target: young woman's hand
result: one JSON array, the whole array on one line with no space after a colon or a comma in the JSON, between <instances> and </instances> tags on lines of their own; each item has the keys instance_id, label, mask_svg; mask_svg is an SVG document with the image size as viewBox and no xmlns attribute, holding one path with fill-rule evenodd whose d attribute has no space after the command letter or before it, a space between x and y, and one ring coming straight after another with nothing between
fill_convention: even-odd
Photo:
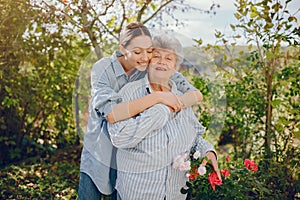
<instances>
[{"instance_id":1,"label":"young woman's hand","mask_svg":"<svg viewBox=\"0 0 300 200\"><path fill-rule=\"evenodd\" d=\"M164 104L170 108L171 112L177 112L181 110L183 106L182 102L179 99L176 95L170 92L156 92L158 96L159 103L160 103Z\"/></svg>"}]
</instances>

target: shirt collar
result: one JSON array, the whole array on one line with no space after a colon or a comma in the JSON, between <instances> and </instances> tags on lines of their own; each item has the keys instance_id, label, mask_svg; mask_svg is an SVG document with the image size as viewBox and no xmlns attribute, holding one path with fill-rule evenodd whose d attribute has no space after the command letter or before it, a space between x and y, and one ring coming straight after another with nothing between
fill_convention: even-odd
<instances>
[{"instance_id":1,"label":"shirt collar","mask_svg":"<svg viewBox=\"0 0 300 200\"><path fill-rule=\"evenodd\" d=\"M144 73L146 72L141 72L135 69L133 69L133 73L128 77L128 76L120 62L119 63L118 57L122 56L122 53L120 51L116 51L111 55L110 59L112 64L112 68L113 67L116 77L124 76L123 75L127 77L131 79L133 77L139 74L140 73Z\"/></svg>"},{"instance_id":2,"label":"shirt collar","mask_svg":"<svg viewBox=\"0 0 300 200\"><path fill-rule=\"evenodd\" d=\"M119 61L118 58L119 57L122 55L120 51L115 51L111 56L110 58L112 65L113 68L116 76L118 77L124 75L126 75L127 76L125 71L123 67Z\"/></svg>"},{"instance_id":3,"label":"shirt collar","mask_svg":"<svg viewBox=\"0 0 300 200\"><path fill-rule=\"evenodd\" d=\"M147 73L144 78L144 85L146 89L146 91L148 94L153 93L153 91L150 85L149 79L148 77L148 73ZM169 82L168 82L171 88L171 92L175 94L178 94L178 92L176 84L173 80L169 79Z\"/></svg>"}]
</instances>

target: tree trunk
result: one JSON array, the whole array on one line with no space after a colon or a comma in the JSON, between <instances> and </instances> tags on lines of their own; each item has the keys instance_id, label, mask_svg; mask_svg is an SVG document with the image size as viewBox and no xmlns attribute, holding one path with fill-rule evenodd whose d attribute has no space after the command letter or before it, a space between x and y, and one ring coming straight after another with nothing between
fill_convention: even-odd
<instances>
[{"instance_id":1,"label":"tree trunk","mask_svg":"<svg viewBox=\"0 0 300 200\"><path fill-rule=\"evenodd\" d=\"M271 137L272 129L272 123L271 125L272 119L272 81L273 76L269 69L268 71L267 69L266 77L267 79L267 98L266 113L265 111L266 116L266 120L265 131L266 135L265 136L265 142L266 158L271 158L271 141L272 135Z\"/></svg>"},{"instance_id":2,"label":"tree trunk","mask_svg":"<svg viewBox=\"0 0 300 200\"><path fill-rule=\"evenodd\" d=\"M79 74L76 78L75 83L74 100L75 98L75 120L77 136L76 139L76 143L77 145L80 144L80 140L82 135L82 132L80 126L79 109L79 95L78 93L80 80L79 82Z\"/></svg>"}]
</instances>

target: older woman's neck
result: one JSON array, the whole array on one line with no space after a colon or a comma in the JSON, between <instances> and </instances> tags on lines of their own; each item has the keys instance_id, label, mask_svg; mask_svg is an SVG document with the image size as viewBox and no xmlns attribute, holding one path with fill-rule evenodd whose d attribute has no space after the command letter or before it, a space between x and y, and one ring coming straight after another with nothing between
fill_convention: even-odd
<instances>
[{"instance_id":1,"label":"older woman's neck","mask_svg":"<svg viewBox=\"0 0 300 200\"><path fill-rule=\"evenodd\" d=\"M149 79L150 85L153 91L171 91L171 87L170 87L168 82L169 82L168 80L164 80L154 79L152 77L152 80L150 76Z\"/></svg>"},{"instance_id":2,"label":"older woman's neck","mask_svg":"<svg viewBox=\"0 0 300 200\"><path fill-rule=\"evenodd\" d=\"M171 91L171 87L169 85L169 77L160 77L153 75L155 74L148 73L148 79L151 87L153 91Z\"/></svg>"},{"instance_id":3,"label":"older woman's neck","mask_svg":"<svg viewBox=\"0 0 300 200\"><path fill-rule=\"evenodd\" d=\"M164 85L156 83L152 83L150 82L151 89L154 91L157 91L170 92L171 90L170 86L167 84L162 84Z\"/></svg>"}]
</instances>

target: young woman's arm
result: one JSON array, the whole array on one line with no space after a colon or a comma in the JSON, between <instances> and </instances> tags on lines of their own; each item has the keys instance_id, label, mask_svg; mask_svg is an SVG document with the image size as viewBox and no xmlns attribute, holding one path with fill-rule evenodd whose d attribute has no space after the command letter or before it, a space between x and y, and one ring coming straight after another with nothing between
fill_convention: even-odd
<instances>
[{"instance_id":1,"label":"young woman's arm","mask_svg":"<svg viewBox=\"0 0 300 200\"><path fill-rule=\"evenodd\" d=\"M137 115L128 119L119 121L115 123L109 123L107 125L111 140L114 145L119 148L130 148L134 147L150 134L151 135L154 130L162 128L167 122L169 118L170 110L168 106L159 103L141 112ZM135 101L135 99L145 99L150 98L154 97L158 93L149 94L145 96L149 91L145 86L142 80L140 81L130 82L123 87L119 92L119 94L122 98L126 105L130 106L130 102ZM129 109L123 111L129 115L130 115L130 107L126 107ZM144 102L138 102L141 103L140 108L145 107L145 104L141 104ZM155 102L158 100L154 99L152 100ZM135 110L133 106L131 110ZM150 103L147 105L151 105ZM117 108L117 106L114 107Z\"/></svg>"},{"instance_id":2,"label":"young woman's arm","mask_svg":"<svg viewBox=\"0 0 300 200\"><path fill-rule=\"evenodd\" d=\"M120 103L118 104L113 107L111 112L107 115L107 120L109 123L113 123L130 118L140 113L156 104L160 103L164 104L168 106L172 112L176 112L180 110L181 108L181 103L177 97L176 96L176 95L170 92L154 92L143 97L129 101Z\"/></svg>"},{"instance_id":3,"label":"young woman's arm","mask_svg":"<svg viewBox=\"0 0 300 200\"><path fill-rule=\"evenodd\" d=\"M198 90L190 90L188 91L182 95L178 97L182 104L182 108L186 108L191 106L197 103L197 102L201 102L203 99L202 93Z\"/></svg>"},{"instance_id":4,"label":"young woman's arm","mask_svg":"<svg viewBox=\"0 0 300 200\"><path fill-rule=\"evenodd\" d=\"M183 95L179 96L179 98L183 105L182 109L183 108L189 107L203 100L203 98L202 94L199 90L189 83L181 73L177 72L175 72L171 79L173 81L176 83L177 89L183 93Z\"/></svg>"}]
</instances>

